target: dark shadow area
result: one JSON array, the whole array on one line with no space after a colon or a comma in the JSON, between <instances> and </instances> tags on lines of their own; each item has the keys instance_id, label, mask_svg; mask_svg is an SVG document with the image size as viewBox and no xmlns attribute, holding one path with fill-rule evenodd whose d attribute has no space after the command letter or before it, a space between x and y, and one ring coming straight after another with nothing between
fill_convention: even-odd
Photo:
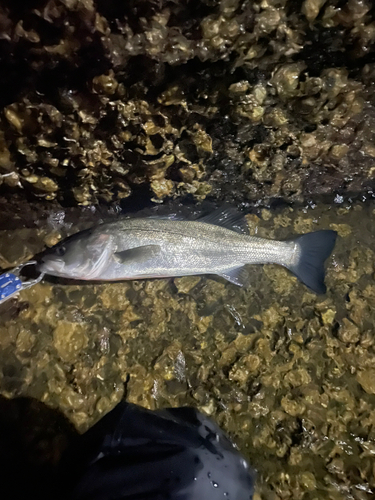
<instances>
[{"instance_id":1,"label":"dark shadow area","mask_svg":"<svg viewBox=\"0 0 375 500\"><path fill-rule=\"evenodd\" d=\"M67 421L59 412L49 409L35 400L24 398L9 400L0 398L0 497L12 500L28 498L61 500L66 499L88 500L133 499L145 500L174 499L198 500L205 499L218 500L225 497L251 500L254 488L255 473L244 461L242 456L216 424L193 408L189 407L169 408L153 411L122 401L82 436L78 435ZM215 478L220 476L220 485L211 479L211 472Z\"/></svg>"},{"instance_id":2,"label":"dark shadow area","mask_svg":"<svg viewBox=\"0 0 375 500\"><path fill-rule=\"evenodd\" d=\"M72 425L59 411L49 408L42 403L30 398L23 397L10 400L0 396L0 498L11 500L19 500L27 498L33 498L41 500L54 498L59 499L65 498L63 487L58 468L62 454L78 435Z\"/></svg>"}]
</instances>

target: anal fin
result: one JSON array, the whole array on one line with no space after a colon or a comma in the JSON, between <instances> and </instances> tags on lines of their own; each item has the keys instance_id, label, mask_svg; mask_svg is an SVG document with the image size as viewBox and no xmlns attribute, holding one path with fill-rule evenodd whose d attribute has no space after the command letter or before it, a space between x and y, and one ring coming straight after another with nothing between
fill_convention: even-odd
<instances>
[{"instance_id":1,"label":"anal fin","mask_svg":"<svg viewBox=\"0 0 375 500\"><path fill-rule=\"evenodd\" d=\"M238 267L226 270L220 273L218 273L218 275L224 278L228 281L234 284L242 287L243 286L247 285L249 278L248 273L244 265L240 267Z\"/></svg>"}]
</instances>

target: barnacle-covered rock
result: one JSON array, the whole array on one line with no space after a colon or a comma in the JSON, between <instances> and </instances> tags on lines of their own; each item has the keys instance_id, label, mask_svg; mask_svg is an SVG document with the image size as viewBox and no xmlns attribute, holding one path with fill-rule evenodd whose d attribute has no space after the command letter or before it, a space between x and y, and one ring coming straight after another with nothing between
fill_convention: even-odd
<instances>
[{"instance_id":1,"label":"barnacle-covered rock","mask_svg":"<svg viewBox=\"0 0 375 500\"><path fill-rule=\"evenodd\" d=\"M357 377L357 379L360 384L365 391L369 394L375 394L375 370L374 368L372 369L366 369L358 372Z\"/></svg>"},{"instance_id":2,"label":"barnacle-covered rock","mask_svg":"<svg viewBox=\"0 0 375 500\"><path fill-rule=\"evenodd\" d=\"M84 0L56 2L49 0L42 5L27 6L15 15L9 4L0 11L2 45L0 79L2 118L0 122L0 192L8 196L23 191L45 200L72 204L119 203L141 190L157 203L171 197L203 199L208 196L257 203L279 198L294 201L318 194L355 193L372 186L374 116L371 81L372 63L362 64L375 37L369 2L353 0L343 7L336 1L306 0L297 7L291 0L262 2L232 1L212 2L198 1L194 16L187 6L147 0L114 6L112 1L95 3ZM178 160L150 176L148 164L173 153ZM199 165L199 176L190 167Z\"/></svg>"}]
</instances>

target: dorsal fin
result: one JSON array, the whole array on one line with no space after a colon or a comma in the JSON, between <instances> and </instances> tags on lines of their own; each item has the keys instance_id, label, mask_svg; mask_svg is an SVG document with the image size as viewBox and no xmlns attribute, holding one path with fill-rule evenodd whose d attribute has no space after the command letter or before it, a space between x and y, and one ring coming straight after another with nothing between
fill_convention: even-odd
<instances>
[{"instance_id":1,"label":"dorsal fin","mask_svg":"<svg viewBox=\"0 0 375 500\"><path fill-rule=\"evenodd\" d=\"M214 212L213 212L198 219L198 221L210 224L221 226L241 234L248 234L249 230L248 225L245 218L243 214L238 212L236 209L232 208L216 209Z\"/></svg>"}]
</instances>

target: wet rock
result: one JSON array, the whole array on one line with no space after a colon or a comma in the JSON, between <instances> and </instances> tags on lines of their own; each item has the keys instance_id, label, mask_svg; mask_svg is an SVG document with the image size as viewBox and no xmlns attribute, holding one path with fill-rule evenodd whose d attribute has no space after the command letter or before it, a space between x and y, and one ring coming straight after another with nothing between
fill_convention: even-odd
<instances>
[{"instance_id":1,"label":"wet rock","mask_svg":"<svg viewBox=\"0 0 375 500\"><path fill-rule=\"evenodd\" d=\"M286 270L279 267L273 266L268 266L264 268L265 273L271 280L273 289L282 295L286 295L289 294L295 285L297 279L289 274Z\"/></svg>"},{"instance_id":2,"label":"wet rock","mask_svg":"<svg viewBox=\"0 0 375 500\"><path fill-rule=\"evenodd\" d=\"M350 235L352 231L349 225L345 224L331 224L330 227L337 232L339 236L344 238L349 236Z\"/></svg>"},{"instance_id":3,"label":"wet rock","mask_svg":"<svg viewBox=\"0 0 375 500\"><path fill-rule=\"evenodd\" d=\"M58 354L64 361L69 362L75 361L78 353L88 345L88 335L86 326L79 323L73 323L62 321L61 320L53 332L54 344Z\"/></svg>"},{"instance_id":4,"label":"wet rock","mask_svg":"<svg viewBox=\"0 0 375 500\"><path fill-rule=\"evenodd\" d=\"M310 21L314 21L319 14L320 11L323 6L326 2L326 0L305 0L302 7L302 11L306 16L306 18Z\"/></svg>"},{"instance_id":5,"label":"wet rock","mask_svg":"<svg viewBox=\"0 0 375 500\"><path fill-rule=\"evenodd\" d=\"M339 329L338 335L341 341L347 343L355 343L359 342L360 338L360 332L358 327L346 318L343 318L343 322Z\"/></svg>"},{"instance_id":6,"label":"wet rock","mask_svg":"<svg viewBox=\"0 0 375 500\"><path fill-rule=\"evenodd\" d=\"M358 372L356 377L358 382L362 387L365 392L369 394L375 394L375 369L365 369L367 370L362 370Z\"/></svg>"},{"instance_id":7,"label":"wet rock","mask_svg":"<svg viewBox=\"0 0 375 500\"><path fill-rule=\"evenodd\" d=\"M179 293L187 294L188 293L200 282L200 277L194 276L190 277L188 277L178 278L174 280L174 282L176 286Z\"/></svg>"},{"instance_id":8,"label":"wet rock","mask_svg":"<svg viewBox=\"0 0 375 500\"><path fill-rule=\"evenodd\" d=\"M307 471L302 474L301 473L300 481L303 488L309 491L313 491L315 490L317 485L315 477L313 473Z\"/></svg>"},{"instance_id":9,"label":"wet rock","mask_svg":"<svg viewBox=\"0 0 375 500\"><path fill-rule=\"evenodd\" d=\"M335 319L336 314L336 310L332 309L328 309L321 314L323 322L326 325L332 325Z\"/></svg>"},{"instance_id":10,"label":"wet rock","mask_svg":"<svg viewBox=\"0 0 375 500\"><path fill-rule=\"evenodd\" d=\"M74 3L47 1L43 7L30 6L12 16L12 9L0 13L3 34L0 78L2 119L0 126L0 191L11 199L14 192L26 192L29 198L87 206L101 202L120 204L143 188L142 195L159 203L170 197L204 199L208 196L218 199L266 204L275 197L295 202L317 194L359 193L371 184L373 111L372 66L366 58L375 38L371 20L372 12L366 2L352 1L344 8L323 0L307 0L296 7L291 0L280 3L250 4L246 2L198 2L194 17L187 6L150 2L113 8L103 2L90 3L80 0ZM153 163L164 155L175 155L173 164ZM260 162L258 148L268 153ZM249 149L255 152L248 164ZM199 172L193 173L194 165L199 165Z\"/></svg>"}]
</instances>

